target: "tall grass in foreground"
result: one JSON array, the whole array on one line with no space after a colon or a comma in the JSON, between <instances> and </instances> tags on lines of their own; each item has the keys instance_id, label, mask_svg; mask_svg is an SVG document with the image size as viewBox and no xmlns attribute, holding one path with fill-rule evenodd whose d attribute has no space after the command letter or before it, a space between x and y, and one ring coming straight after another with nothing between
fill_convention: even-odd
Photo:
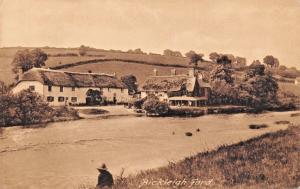
<instances>
[{"instance_id":1,"label":"tall grass in foreground","mask_svg":"<svg viewBox=\"0 0 300 189\"><path fill-rule=\"evenodd\" d=\"M147 188L151 189L162 188L249 188L295 188L300 186L300 128L295 126L290 126L287 130L283 130L273 133L268 133L252 139L232 145L227 146L223 146L214 151L201 153L183 160L177 163L171 163L165 167L141 172L136 175L132 175L125 178L122 177L116 178L114 189L126 189ZM165 185L163 186L155 184L140 187L146 180L151 181L157 181L160 179L174 181L178 181L186 179L188 181L187 185L179 187L174 187ZM205 182L200 185L190 187L191 179L198 179ZM88 186L89 189L93 188L93 186ZM212 180L211 184L206 182Z\"/></svg>"}]
</instances>

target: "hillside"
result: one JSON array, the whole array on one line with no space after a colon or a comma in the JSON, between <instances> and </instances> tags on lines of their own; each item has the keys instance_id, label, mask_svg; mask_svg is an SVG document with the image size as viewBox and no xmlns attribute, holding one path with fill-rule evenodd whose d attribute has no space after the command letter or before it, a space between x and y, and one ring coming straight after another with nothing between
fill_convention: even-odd
<instances>
[{"instance_id":1,"label":"hillside","mask_svg":"<svg viewBox=\"0 0 300 189\"><path fill-rule=\"evenodd\" d=\"M175 68L179 74L187 73L187 68L189 68L188 59L184 57L165 56L156 54L141 54L129 53L112 50L91 49L87 51L87 56L73 56L78 54L78 48L62 48L42 47L41 49L46 52L49 56L48 60L46 62L46 68L58 68L64 70L80 72L86 72L90 71L104 73L116 73L118 77L129 74L132 74L136 76L139 84L142 84L148 76L152 75L154 67L158 70L158 75L166 75L170 73L170 70ZM8 84L12 83L14 80L14 76L11 71L11 63L15 54L19 50L24 50L24 47L13 47L11 48L0 48L0 79ZM281 90L290 92L300 97L300 88L295 88L292 83L280 81L279 84ZM199 65L199 68L203 70L210 70L214 65L212 62L207 61ZM235 74L238 77L243 77L243 71L236 71Z\"/></svg>"},{"instance_id":2,"label":"hillside","mask_svg":"<svg viewBox=\"0 0 300 189\"><path fill-rule=\"evenodd\" d=\"M70 53L77 54L79 49L73 48L55 48L45 47L41 49L49 55L50 55L46 63L46 68L53 67L62 65L84 61L99 59L118 59L131 60L158 64L165 65L171 64L181 66L188 66L188 60L183 57L174 57L158 55L137 54L103 50L93 50L87 51L88 56L56 56L59 54L65 54ZM10 48L0 48L0 80L4 81L7 83L12 83L14 77L11 71L11 63L15 54L18 50L22 50L27 49L22 47ZM119 76L131 73L125 72L120 67L110 66L109 67L117 68L113 70L110 68L103 68L101 64L98 68L96 65L96 71L102 72L106 72L106 70L113 72L120 73ZM79 71L94 70L89 68L87 68L91 66L87 65L77 68L71 68L75 71ZM122 64L122 68L127 66L127 63ZM136 66L142 69L143 69L143 66ZM149 65L144 67L148 70ZM106 64L112 63L108 61ZM86 67L84 70L82 67ZM129 65L129 67L133 67ZM94 68L95 66L92 66Z\"/></svg>"}]
</instances>

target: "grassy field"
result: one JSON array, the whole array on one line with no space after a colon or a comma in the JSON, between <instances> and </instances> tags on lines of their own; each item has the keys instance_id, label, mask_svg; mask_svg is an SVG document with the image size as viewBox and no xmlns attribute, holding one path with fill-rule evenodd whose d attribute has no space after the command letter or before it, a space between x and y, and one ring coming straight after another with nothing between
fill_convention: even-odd
<instances>
[{"instance_id":1,"label":"grassy field","mask_svg":"<svg viewBox=\"0 0 300 189\"><path fill-rule=\"evenodd\" d=\"M115 188L119 189L144 188L150 189L165 188L173 188L172 186L155 184L145 185L151 181L159 181L160 179L172 181L178 181L187 180L187 185L181 185L181 188L271 188L297 188L300 184L300 149L299 145L300 141L300 128L293 126L287 129L273 133L269 133L249 140L232 145L227 146L223 146L214 151L201 153L192 157L187 158L180 162L176 163L170 163L169 166L142 172L137 175L124 178L117 178ZM191 179L200 179L202 183L192 185Z\"/></svg>"},{"instance_id":2,"label":"grassy field","mask_svg":"<svg viewBox=\"0 0 300 189\"><path fill-rule=\"evenodd\" d=\"M152 63L152 62L165 65L168 64L184 66L188 66L188 60L183 57L173 57L158 55L135 54L131 53L114 52L101 50L95 50L91 51L87 51L89 55L95 55L93 56L88 56L78 57L74 56L62 57L49 57L46 63L46 67L53 67L61 65L73 63L81 61L86 61L96 59L100 57L108 59L122 59L140 61ZM0 80L1 80L7 83L12 83L14 80L14 76L11 70L11 63L15 54L19 50L23 50L27 48L16 47L14 48L0 48ZM95 66L91 66L97 70L104 72L107 70L112 72L120 72L122 76L128 74L131 72L126 72L122 69L127 66L131 68L133 66L126 63L124 63L118 66L109 66L102 71L104 65ZM42 50L51 55L71 53L78 53L78 49L60 48L41 48ZM87 70L91 70L89 65L85 65L78 68L73 68L77 71ZM147 71L149 66L146 65L145 68ZM143 66L136 66L139 68L143 69ZM112 71L111 71L111 67L116 68ZM166 72L164 68L162 72ZM128 71L130 69L124 69ZM172 67L168 68L171 69Z\"/></svg>"},{"instance_id":3,"label":"grassy field","mask_svg":"<svg viewBox=\"0 0 300 189\"><path fill-rule=\"evenodd\" d=\"M118 77L120 77L124 75L131 74L135 75L137 79L139 84L143 83L147 77L153 74L153 70L155 67L158 71L158 75L168 75L170 74L170 70L176 67L164 67L148 65L129 63L122 62L118 61L106 61L108 62L103 62L96 64L83 65L69 68L64 70L80 72L88 72L88 70L92 70L92 72L97 73L116 73ZM178 74L186 74L188 70L189 69L183 68L176 68Z\"/></svg>"}]
</instances>

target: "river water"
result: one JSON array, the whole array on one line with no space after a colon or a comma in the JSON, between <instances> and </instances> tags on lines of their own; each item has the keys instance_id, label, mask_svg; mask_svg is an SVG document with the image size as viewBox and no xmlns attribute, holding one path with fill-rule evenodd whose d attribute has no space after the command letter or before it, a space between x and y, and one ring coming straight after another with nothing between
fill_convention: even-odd
<instances>
[{"instance_id":1,"label":"river water","mask_svg":"<svg viewBox=\"0 0 300 189\"><path fill-rule=\"evenodd\" d=\"M256 115L246 114L224 115L211 115L195 118L152 118L127 116L102 119L87 119L75 121L51 123L44 128L30 129L25 129L18 127L6 128L0 139L0 188L7 189L27 188L32 189L72 189L81 184L96 184L98 172L95 168L105 162L114 176L120 175L121 168L125 168L125 175L134 174L141 170L167 165L169 161L174 162L202 151L214 149L223 144L230 144L269 132L287 128L287 125L274 124L275 121L287 120L296 124L300 124L300 117L291 117L291 112L273 112ZM249 130L248 125L254 123L262 123L269 124L268 128L257 130ZM185 132L193 132L193 137L185 137ZM199 128L201 132L195 132Z\"/></svg>"}]
</instances>

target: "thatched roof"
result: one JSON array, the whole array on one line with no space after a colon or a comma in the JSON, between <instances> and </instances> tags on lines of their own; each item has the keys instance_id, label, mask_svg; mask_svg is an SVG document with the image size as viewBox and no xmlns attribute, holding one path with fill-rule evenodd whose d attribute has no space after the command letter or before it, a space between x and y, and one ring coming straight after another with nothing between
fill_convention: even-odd
<instances>
[{"instance_id":1,"label":"thatched roof","mask_svg":"<svg viewBox=\"0 0 300 189\"><path fill-rule=\"evenodd\" d=\"M142 87L142 91L178 91L182 89L182 87L187 87L185 88L189 91L193 91L195 86L196 78L194 77L189 76L185 75L174 75L170 76L154 76L150 77L147 79Z\"/></svg>"},{"instance_id":2,"label":"thatched roof","mask_svg":"<svg viewBox=\"0 0 300 189\"><path fill-rule=\"evenodd\" d=\"M89 87L110 88L127 88L125 84L114 76L112 75L105 74L87 73L69 72L65 71L59 71L48 69L34 68L24 73L21 78L19 82L24 81L38 81L45 85L57 86L74 87Z\"/></svg>"}]
</instances>

